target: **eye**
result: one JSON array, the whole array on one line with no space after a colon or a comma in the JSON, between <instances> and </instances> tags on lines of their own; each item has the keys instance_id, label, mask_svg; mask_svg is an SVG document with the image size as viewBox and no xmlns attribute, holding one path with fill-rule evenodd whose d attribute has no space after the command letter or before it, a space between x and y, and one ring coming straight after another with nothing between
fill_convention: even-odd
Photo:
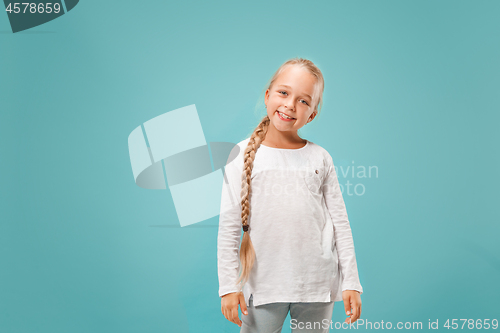
<instances>
[{"instance_id":1,"label":"eye","mask_svg":"<svg viewBox=\"0 0 500 333\"><path fill-rule=\"evenodd\" d=\"M284 91L278 91L278 93L282 94L280 93L288 94Z\"/></svg>"},{"instance_id":2,"label":"eye","mask_svg":"<svg viewBox=\"0 0 500 333\"><path fill-rule=\"evenodd\" d=\"M309 107L309 104L304 100L300 100L304 102L304 104L308 105Z\"/></svg>"}]
</instances>

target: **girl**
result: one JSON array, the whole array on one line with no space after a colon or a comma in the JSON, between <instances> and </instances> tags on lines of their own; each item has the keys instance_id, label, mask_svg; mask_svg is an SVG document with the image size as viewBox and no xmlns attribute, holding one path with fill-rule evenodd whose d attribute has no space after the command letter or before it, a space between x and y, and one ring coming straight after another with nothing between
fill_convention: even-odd
<instances>
[{"instance_id":1,"label":"girl","mask_svg":"<svg viewBox=\"0 0 500 333\"><path fill-rule=\"evenodd\" d=\"M343 300L347 316L346 323L355 322L361 314L361 286L359 280L351 230L332 158L323 147L299 137L297 131L315 118L321 108L324 83L321 71L310 60L295 58L284 63L272 77L265 93L265 101L267 113L250 137L238 143L232 151L225 168L218 236L218 271L222 314L230 321L241 327L240 332L280 332L287 315L290 310L292 333L305 329L309 332L329 332L334 302ZM241 321L238 315L238 304L243 314ZM243 238L239 249L242 229Z\"/></svg>"}]
</instances>

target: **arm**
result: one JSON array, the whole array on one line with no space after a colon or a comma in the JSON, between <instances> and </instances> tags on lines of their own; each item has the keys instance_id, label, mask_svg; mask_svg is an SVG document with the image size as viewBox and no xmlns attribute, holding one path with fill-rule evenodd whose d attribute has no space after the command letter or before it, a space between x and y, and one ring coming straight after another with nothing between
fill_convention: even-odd
<instances>
[{"instance_id":1,"label":"arm","mask_svg":"<svg viewBox=\"0 0 500 333\"><path fill-rule=\"evenodd\" d=\"M241 238L242 227L241 220L241 183L243 167L242 161L240 161L241 155L239 154L236 158L226 165L221 197L221 203L217 244L218 273L219 283L219 296L221 297L227 294L241 291L241 287L235 284L238 278L240 265L239 260L239 249ZM237 145L234 149L238 151Z\"/></svg>"},{"instance_id":2,"label":"arm","mask_svg":"<svg viewBox=\"0 0 500 333\"><path fill-rule=\"evenodd\" d=\"M352 234L344 202L338 181L337 176L331 156L328 153L326 176L323 188L323 193L326 205L333 222L335 239L341 272L343 277L342 286L342 291L351 290L356 290L361 294L363 290L359 280Z\"/></svg>"}]
</instances>

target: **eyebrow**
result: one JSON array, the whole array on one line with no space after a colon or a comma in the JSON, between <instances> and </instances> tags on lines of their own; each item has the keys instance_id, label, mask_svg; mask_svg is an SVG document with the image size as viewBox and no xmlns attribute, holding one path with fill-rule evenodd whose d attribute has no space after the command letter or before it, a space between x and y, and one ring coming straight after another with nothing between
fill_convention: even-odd
<instances>
[{"instance_id":1,"label":"eyebrow","mask_svg":"<svg viewBox=\"0 0 500 333\"><path fill-rule=\"evenodd\" d=\"M282 85L278 85L281 86L291 89L291 87L290 86L281 84ZM303 94L308 97L310 97L308 98L312 100L312 97L310 95L306 94Z\"/></svg>"}]
</instances>

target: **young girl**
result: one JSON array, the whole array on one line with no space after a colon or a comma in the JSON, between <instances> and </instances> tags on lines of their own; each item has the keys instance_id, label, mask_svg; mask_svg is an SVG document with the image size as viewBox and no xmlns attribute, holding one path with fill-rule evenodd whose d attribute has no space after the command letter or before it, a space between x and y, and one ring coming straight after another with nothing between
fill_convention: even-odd
<instances>
[{"instance_id":1,"label":"young girl","mask_svg":"<svg viewBox=\"0 0 500 333\"><path fill-rule=\"evenodd\" d=\"M240 332L280 332L287 315L290 310L292 333L304 329L308 332L329 332L334 302L343 300L347 316L346 323L355 322L361 314L361 295L363 291L359 281L351 229L331 156L324 148L298 136L297 131L315 118L321 108L324 83L321 71L310 60L295 58L284 63L272 77L265 93L265 101L267 113L250 137L238 143L232 151L225 168L218 236L218 271L222 314L230 321L241 327ZM238 314L238 304L243 314L240 321ZM239 251L242 229L243 237Z\"/></svg>"}]
</instances>

